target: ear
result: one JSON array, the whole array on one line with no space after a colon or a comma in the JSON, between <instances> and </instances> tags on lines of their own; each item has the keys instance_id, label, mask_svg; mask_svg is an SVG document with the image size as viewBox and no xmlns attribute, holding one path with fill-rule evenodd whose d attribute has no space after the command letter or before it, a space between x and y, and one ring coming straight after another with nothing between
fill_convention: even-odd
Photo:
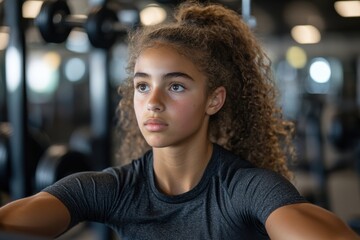
<instances>
[{"instance_id":1,"label":"ear","mask_svg":"<svg viewBox=\"0 0 360 240\"><path fill-rule=\"evenodd\" d=\"M219 87L210 95L208 99L208 103L207 107L206 112L208 115L212 115L216 113L221 109L225 102L226 96L226 89L222 86L220 87Z\"/></svg>"}]
</instances>

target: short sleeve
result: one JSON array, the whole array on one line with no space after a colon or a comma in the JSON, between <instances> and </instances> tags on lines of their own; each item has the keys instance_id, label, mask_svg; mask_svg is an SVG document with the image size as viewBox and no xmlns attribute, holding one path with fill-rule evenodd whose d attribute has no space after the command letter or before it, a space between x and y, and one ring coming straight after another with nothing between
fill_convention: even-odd
<instances>
[{"instance_id":1,"label":"short sleeve","mask_svg":"<svg viewBox=\"0 0 360 240\"><path fill-rule=\"evenodd\" d=\"M243 220L246 219L255 222L260 222L264 226L269 215L278 208L286 205L298 203L307 202L305 198L301 196L295 187L286 179L282 176L274 172L268 170L256 168L251 168L247 169L240 170L240 182L239 180L234 189L232 200L233 205Z\"/></svg>"},{"instance_id":2,"label":"short sleeve","mask_svg":"<svg viewBox=\"0 0 360 240\"><path fill-rule=\"evenodd\" d=\"M54 184L42 190L51 194L58 198L68 209L71 215L71 221L69 225L69 229L78 223L84 221L106 222L111 215L114 207L115 200L119 194L119 190L122 189L121 182L115 173L115 169L107 169L106 171L100 172L83 172L70 175L60 180Z\"/></svg>"}]
</instances>

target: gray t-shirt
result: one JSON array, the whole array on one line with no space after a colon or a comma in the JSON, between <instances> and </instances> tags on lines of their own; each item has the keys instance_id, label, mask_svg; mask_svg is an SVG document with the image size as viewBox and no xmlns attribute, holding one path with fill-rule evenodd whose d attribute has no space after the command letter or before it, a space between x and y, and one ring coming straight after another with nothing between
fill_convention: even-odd
<instances>
[{"instance_id":1,"label":"gray t-shirt","mask_svg":"<svg viewBox=\"0 0 360 240\"><path fill-rule=\"evenodd\" d=\"M152 151L147 152L144 156L125 166L108 168L100 172L84 172L71 175L61 180L44 190L60 199L67 207L71 215L70 228L82 221L93 221L103 223L114 229L123 240L186 239L224 239L228 240L237 239L269 239L264 226L266 220L271 212L282 206L306 201L297 191L291 183L281 176L271 171L254 167L249 163L219 146L214 144L214 150L210 161L200 182L191 191L175 196L168 196L159 191L154 180Z\"/></svg>"}]
</instances>

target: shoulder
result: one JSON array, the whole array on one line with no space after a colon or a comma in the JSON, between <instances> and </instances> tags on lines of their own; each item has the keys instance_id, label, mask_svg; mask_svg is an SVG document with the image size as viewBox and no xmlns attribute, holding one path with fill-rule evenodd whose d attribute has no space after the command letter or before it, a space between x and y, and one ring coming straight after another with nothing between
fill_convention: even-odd
<instances>
[{"instance_id":1,"label":"shoulder","mask_svg":"<svg viewBox=\"0 0 360 240\"><path fill-rule=\"evenodd\" d=\"M123 189L123 186L130 186L136 183L137 179L141 178L144 174L144 169L147 163L147 158L149 158L149 152L140 158L136 160L134 160L130 163L125 165L113 167L109 167L101 171L94 171L80 172L69 175L63 178L52 185L42 190L53 194L55 192L61 192L65 189L67 189L67 193L71 188L76 192L79 190L92 189L90 186L96 187L97 191L103 189L104 191L120 189Z\"/></svg>"},{"instance_id":2,"label":"shoulder","mask_svg":"<svg viewBox=\"0 0 360 240\"><path fill-rule=\"evenodd\" d=\"M217 146L216 152L219 166L218 171L220 178L225 185L230 185L234 184L248 188L251 186L264 187L271 185L272 186L275 184L288 184L292 185L288 180L279 174L271 170L257 167L248 161L219 146ZM263 160L266 161L266 159Z\"/></svg>"},{"instance_id":3,"label":"shoulder","mask_svg":"<svg viewBox=\"0 0 360 240\"><path fill-rule=\"evenodd\" d=\"M114 213L113 211L123 203L123 196L129 194L136 185L142 185L137 183L142 182L144 165L146 165L147 155L146 155L124 166L112 167L107 168L102 171L81 172L70 175L60 180L54 184L42 190L44 192L50 193L62 202L67 208L71 214L71 226L73 226L80 221L96 219L101 222L106 221L106 219L111 218Z\"/></svg>"},{"instance_id":4,"label":"shoulder","mask_svg":"<svg viewBox=\"0 0 360 240\"><path fill-rule=\"evenodd\" d=\"M266 199L265 196L280 195L284 198L284 196L299 196L299 199L303 199L291 182L281 175L271 170L257 167L238 156L222 148L220 148L218 156L220 165L218 171L223 186L228 192L229 196L245 196L251 198Z\"/></svg>"},{"instance_id":5,"label":"shoulder","mask_svg":"<svg viewBox=\"0 0 360 240\"><path fill-rule=\"evenodd\" d=\"M222 188L226 193L238 213L248 213L260 220L263 224L269 214L274 210L282 206L302 202L306 202L305 198L301 196L291 182L279 174L273 171L256 167L247 161L225 150L221 150L219 157L219 180L220 178Z\"/></svg>"}]
</instances>

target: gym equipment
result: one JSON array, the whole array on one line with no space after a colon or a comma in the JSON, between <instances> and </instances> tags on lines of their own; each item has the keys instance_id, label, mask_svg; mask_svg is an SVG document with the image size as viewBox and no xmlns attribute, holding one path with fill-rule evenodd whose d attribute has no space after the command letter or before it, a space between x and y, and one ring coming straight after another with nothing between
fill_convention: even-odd
<instances>
[{"instance_id":1,"label":"gym equipment","mask_svg":"<svg viewBox=\"0 0 360 240\"><path fill-rule=\"evenodd\" d=\"M89 61L89 81L90 101L91 121L90 125L92 142L92 156L95 169L100 170L110 165L111 161L111 156L110 152L111 144L111 120L115 110L113 107L111 99L111 90L110 81L108 73L109 61L109 51L102 51L98 49L94 49L91 54Z\"/></svg>"},{"instance_id":2,"label":"gym equipment","mask_svg":"<svg viewBox=\"0 0 360 240\"><path fill-rule=\"evenodd\" d=\"M41 157L37 166L35 174L35 188L37 192L66 176L70 174L82 171L89 171L94 170L91 157L93 149L92 148L92 138L90 128L86 127L81 127L73 132L71 136L68 144L55 144L50 146Z\"/></svg>"},{"instance_id":3,"label":"gym equipment","mask_svg":"<svg viewBox=\"0 0 360 240\"><path fill-rule=\"evenodd\" d=\"M10 143L9 141L12 136L11 125L7 122L2 122L0 125L0 189L7 192L9 191L11 175L12 166L11 165L12 157L11 159ZM27 167L24 171L31 177L28 179L32 184L33 180L33 171L34 173L39 159L43 154L45 150L49 145L50 141L46 134L34 128L28 127L29 131L26 135L26 141L29 147L29 151L27 153Z\"/></svg>"},{"instance_id":4,"label":"gym equipment","mask_svg":"<svg viewBox=\"0 0 360 240\"><path fill-rule=\"evenodd\" d=\"M124 35L129 31L126 25L119 22L116 12L104 5L95 7L91 10L87 18L82 17L75 15L71 15L70 9L66 1L67 0L48 0L43 2L41 9L35 20L35 25L37 25L42 36L46 42L61 43L65 41L69 35L72 29L76 27L80 28L84 28L92 45L97 48L103 48L105 49L111 47L115 42L119 35Z\"/></svg>"},{"instance_id":5,"label":"gym equipment","mask_svg":"<svg viewBox=\"0 0 360 240\"><path fill-rule=\"evenodd\" d=\"M76 18L70 19L65 18L70 15L70 11L69 7L65 1L44 1L41 7L39 14L35 20L35 24L37 25L41 34L45 41L50 42L56 43L60 43L64 42L67 38L71 31L72 27L81 26L78 22Z\"/></svg>"},{"instance_id":6,"label":"gym equipment","mask_svg":"<svg viewBox=\"0 0 360 240\"><path fill-rule=\"evenodd\" d=\"M115 24L118 21L116 13L107 8L103 7L96 7L91 10L88 16L88 18L85 24L85 28L88 35L89 40L92 45L99 48L107 48L111 46L115 43L118 34L127 34L127 29L123 26L125 25Z\"/></svg>"},{"instance_id":7,"label":"gym equipment","mask_svg":"<svg viewBox=\"0 0 360 240\"><path fill-rule=\"evenodd\" d=\"M12 132L9 141L9 153L11 156L11 177L9 181L10 196L14 199L25 197L31 194L31 176L29 170L28 172L30 162L28 153L30 149L29 144L26 140L26 135L28 131L27 126L27 114L26 101L25 66L26 53L25 44L25 27L24 20L22 17L22 7L23 1L19 0L15 0L11 1L4 1L4 11L12 14L6 14L6 22L10 29L9 36L9 43L5 53L6 84L7 94L7 116L12 128Z\"/></svg>"},{"instance_id":8,"label":"gym equipment","mask_svg":"<svg viewBox=\"0 0 360 240\"><path fill-rule=\"evenodd\" d=\"M54 183L64 177L73 173L83 171L87 171L91 170L89 161L88 156L80 152L74 151L69 149L67 145L61 144L56 144L49 147L44 154L40 159L36 169L35 175L36 191L39 191L48 186Z\"/></svg>"},{"instance_id":9,"label":"gym equipment","mask_svg":"<svg viewBox=\"0 0 360 240\"><path fill-rule=\"evenodd\" d=\"M78 154L66 149L56 155L52 155L52 151L45 151L49 146L49 142L41 132L35 130L29 126L27 103L27 98L25 80L26 64L25 25L21 12L23 0L15 0L11 1L5 1L5 11L12 13L6 15L7 24L10 28L9 43L5 56L7 102L7 134L2 134L0 141L1 157L0 156L1 176L1 188L9 191L10 198L15 199L22 198L31 195L35 192L35 186L41 183L48 183L74 171L84 170L88 169L80 153ZM40 171L37 175L44 176L41 172L48 171L49 179L40 178L40 183L36 185L35 172ZM47 158L52 163L45 164ZM74 163L73 167L70 162Z\"/></svg>"}]
</instances>

